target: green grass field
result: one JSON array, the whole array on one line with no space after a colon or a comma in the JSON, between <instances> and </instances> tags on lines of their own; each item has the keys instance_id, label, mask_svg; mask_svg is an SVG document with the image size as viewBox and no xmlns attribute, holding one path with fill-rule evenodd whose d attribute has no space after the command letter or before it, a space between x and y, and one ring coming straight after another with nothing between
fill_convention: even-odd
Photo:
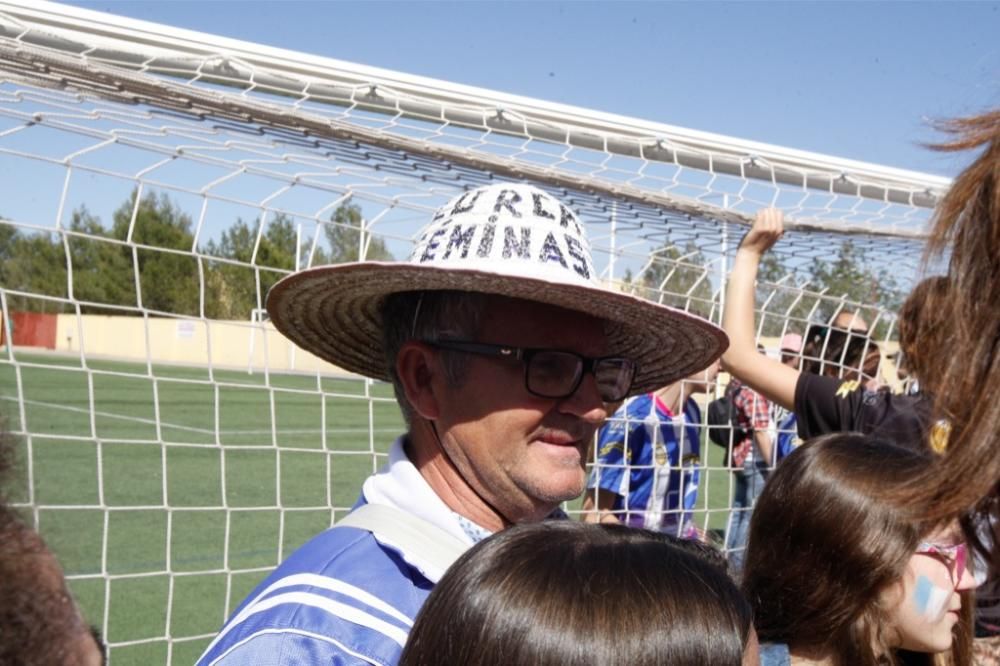
<instances>
[{"instance_id":1,"label":"green grass field","mask_svg":"<svg viewBox=\"0 0 1000 666\"><path fill-rule=\"evenodd\" d=\"M356 501L362 480L373 471L403 425L389 385L350 379L292 375L264 375L169 366L89 360L83 369L78 358L17 352L15 363L0 361L0 407L10 430L29 434L23 439L11 499L35 507L39 528L60 559L89 622L104 628L113 664L192 664L231 610L286 555L335 520ZM725 526L730 488L729 473L721 468L722 449L705 444L711 469L704 470L698 523L718 531Z\"/></svg>"}]
</instances>

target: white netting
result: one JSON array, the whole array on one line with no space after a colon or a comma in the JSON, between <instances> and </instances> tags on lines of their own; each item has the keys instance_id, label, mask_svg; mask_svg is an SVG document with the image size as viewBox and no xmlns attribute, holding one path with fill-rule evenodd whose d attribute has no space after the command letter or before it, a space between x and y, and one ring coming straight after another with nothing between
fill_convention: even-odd
<instances>
[{"instance_id":1,"label":"white netting","mask_svg":"<svg viewBox=\"0 0 1000 666\"><path fill-rule=\"evenodd\" d=\"M88 615L102 627L116 663L191 663L226 616L268 569L353 504L364 475L375 469L402 423L388 387L341 373L283 342L261 315L266 288L293 269L361 257L402 259L434 209L464 189L497 180L531 180L576 208L585 222L603 280L717 319L728 262L752 212L767 204L785 208L793 227L765 265L759 299L762 342L775 351L777 337L847 310L860 310L881 343L892 347L892 312L917 275L922 230L945 180L502 96L441 86L303 55L183 35L68 8L0 2L0 296L4 333L0 388L9 427L24 440L23 503L60 556ZM718 452L703 444L697 522L702 530L724 528L732 479Z\"/></svg>"}]
</instances>

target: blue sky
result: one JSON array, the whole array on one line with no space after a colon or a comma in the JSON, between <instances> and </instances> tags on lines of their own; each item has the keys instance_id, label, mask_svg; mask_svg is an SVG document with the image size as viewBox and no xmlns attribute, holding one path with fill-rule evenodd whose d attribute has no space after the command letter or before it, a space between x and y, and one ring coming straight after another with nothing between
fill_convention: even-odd
<instances>
[{"instance_id":1,"label":"blue sky","mask_svg":"<svg viewBox=\"0 0 1000 666\"><path fill-rule=\"evenodd\" d=\"M118 1L102 0L71 3L84 7L358 63L800 149L944 175L955 175L964 162L961 158L933 154L917 144L936 138L927 120L970 113L1000 104L1000 2L843 3L467 2L306 2Z\"/></svg>"}]
</instances>

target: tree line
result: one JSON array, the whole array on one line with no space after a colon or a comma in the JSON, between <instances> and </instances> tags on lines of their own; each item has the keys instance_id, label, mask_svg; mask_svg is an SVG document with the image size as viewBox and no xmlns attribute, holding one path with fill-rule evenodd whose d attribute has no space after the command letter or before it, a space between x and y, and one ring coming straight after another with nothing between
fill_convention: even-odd
<instances>
[{"instance_id":1,"label":"tree line","mask_svg":"<svg viewBox=\"0 0 1000 666\"><path fill-rule=\"evenodd\" d=\"M133 314L139 301L146 310L219 319L249 319L253 309L261 308L268 289L296 265L297 239L293 220L282 214L274 214L260 233L258 220L248 221L239 218L216 239L208 240L196 252L192 218L163 194L147 193L137 200L135 191L115 210L109 227L82 206L72 212L68 233L23 233L12 225L0 224L0 285L10 290L63 298L71 298L89 304L81 307L83 313L109 313L115 309L103 306L126 306L118 314ZM821 318L829 318L838 298L896 311L902 300L901 288L890 274L849 239L842 243L832 261L816 260L805 270L791 268L774 252L765 256L760 269L761 299L771 290L766 284L792 274L791 289L778 289L771 299L763 329L765 335L780 334L785 314L806 320L815 306ZM651 253L649 263L637 279L626 271L624 288L645 298L710 316L717 287L706 272L707 259L691 242L684 249L667 243ZM382 239L362 231L362 208L349 203L339 206L322 227L325 246L317 242L311 266L357 261L363 232L367 260L394 260ZM8 306L14 311L72 312L72 306L55 300L10 296ZM806 297L794 286L808 279L810 292L826 291L827 298ZM306 265L308 257L300 256L299 265Z\"/></svg>"},{"instance_id":2,"label":"tree line","mask_svg":"<svg viewBox=\"0 0 1000 666\"><path fill-rule=\"evenodd\" d=\"M895 312L901 307L905 293L897 279L873 257L848 238L838 246L836 256L829 260L815 259L806 267L792 267L779 255L772 252L763 257L758 276L758 307L768 299L762 334L766 336L782 335L787 319L828 321L834 316L842 300ZM648 299L708 316L717 304L715 293L719 284L710 279L705 256L692 242L682 249L666 243L652 253L650 263L638 278L627 271L624 280L626 290ZM881 321L875 328L875 336L884 335L886 323ZM774 285L784 277L783 287ZM846 305L852 311L856 306Z\"/></svg>"},{"instance_id":3,"label":"tree line","mask_svg":"<svg viewBox=\"0 0 1000 666\"><path fill-rule=\"evenodd\" d=\"M139 301L145 310L219 319L249 319L253 309L261 308L268 289L296 264L296 230L290 217L279 213L269 219L262 233L258 233L259 221L238 219L215 240L209 240L196 251L192 219L166 196L147 193L137 200L136 191L116 209L108 226L82 206L72 212L67 233L24 233L13 226L0 223L0 283L5 289L84 302L81 313L134 314ZM357 261L363 232L367 244L366 259L393 260L383 240L361 230L362 214L360 207L350 203L339 206L322 229L328 247L316 246L311 265ZM8 295L8 307L12 310L59 313L74 311L71 305L50 299ZM305 265L306 256L300 256L300 265ZM132 310L101 306L123 306Z\"/></svg>"}]
</instances>

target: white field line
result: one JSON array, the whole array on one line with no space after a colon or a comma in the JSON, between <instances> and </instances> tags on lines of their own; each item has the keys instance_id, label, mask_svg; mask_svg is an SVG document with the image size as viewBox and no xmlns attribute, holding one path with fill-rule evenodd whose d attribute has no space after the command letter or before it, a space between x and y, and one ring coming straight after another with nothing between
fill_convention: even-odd
<instances>
[{"instance_id":1,"label":"white field line","mask_svg":"<svg viewBox=\"0 0 1000 666\"><path fill-rule=\"evenodd\" d=\"M61 404L30 400L23 400L23 404L91 415L91 410ZM94 410L93 415L128 422L146 424L156 426L156 420L124 415ZM215 430L182 425L161 421L161 428L168 428L200 434L215 435ZM273 431L269 428L252 430L219 430L219 434L236 435L270 435ZM281 435L298 434L319 434L323 430L319 428L291 429L279 428L277 432ZM328 428L326 432L345 433L367 433L371 429L365 428ZM372 432L381 433L397 433L399 428L375 428ZM0 395L0 399L17 402L17 398Z\"/></svg>"}]
</instances>

